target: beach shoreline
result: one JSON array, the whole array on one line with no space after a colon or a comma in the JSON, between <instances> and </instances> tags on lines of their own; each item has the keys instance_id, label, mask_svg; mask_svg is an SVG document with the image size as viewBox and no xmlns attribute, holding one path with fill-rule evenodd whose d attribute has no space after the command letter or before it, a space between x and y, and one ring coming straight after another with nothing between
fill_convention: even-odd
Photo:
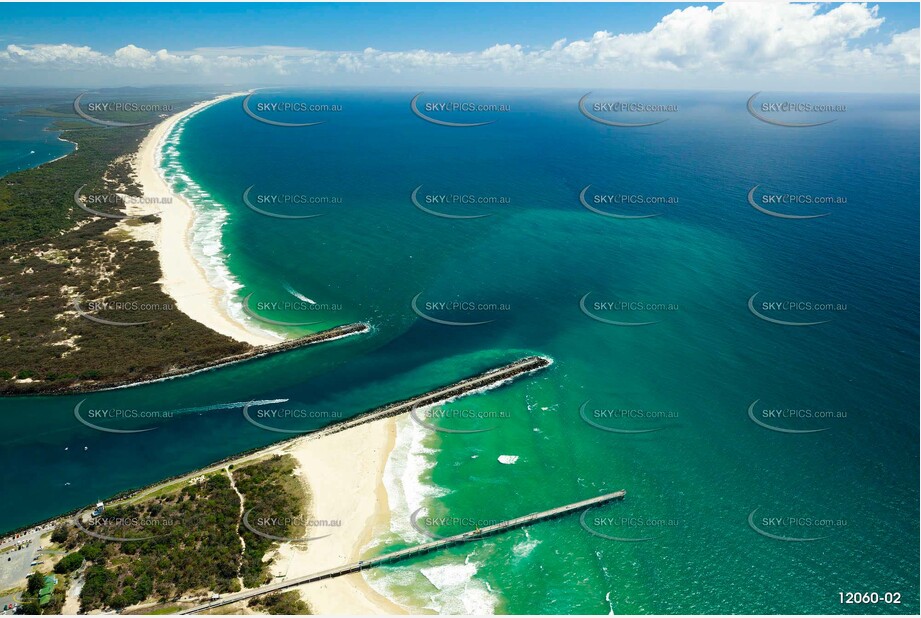
<instances>
[{"instance_id":1,"label":"beach shoreline","mask_svg":"<svg viewBox=\"0 0 921 618\"><path fill-rule=\"evenodd\" d=\"M316 520L336 521L341 525L324 528L311 528L309 534L323 537L307 543L305 547L298 543L282 543L272 568L274 576L286 579L307 575L361 560L362 554L378 527L389 523L390 512L383 477L387 461L396 442L396 419L391 417L377 420L317 439L297 440L286 451L298 462L297 474L309 491L307 517ZM407 610L374 590L360 572L296 587L315 615L335 615L406 614Z\"/></svg>"},{"instance_id":2,"label":"beach shoreline","mask_svg":"<svg viewBox=\"0 0 921 618\"><path fill-rule=\"evenodd\" d=\"M351 428L347 431L317 439L300 439L271 450L290 454L298 461L298 474L309 494L309 516L316 519L334 519L342 521L329 537L312 542L305 548L296 543L284 543L279 546L272 569L275 575L288 578L319 571L357 560L378 525L390 521L383 478L385 466L396 441L396 420L389 418ZM141 204L128 203L126 214L133 218L156 213L161 222L121 225L137 239L153 242L158 254L162 272L161 284L164 292L174 299L179 310L216 332L255 346L278 344L283 337L252 331L231 316L222 303L223 291L213 286L193 251L191 234L196 216L194 207L182 196L172 191L160 170L160 153L164 142L182 119L210 106L246 93L232 93L201 102L158 123L142 141L135 157L137 180L145 197L170 198L169 204L159 204L146 200ZM315 613L349 615L406 613L405 609L383 597L367 584L360 573L297 588Z\"/></svg>"},{"instance_id":3,"label":"beach shoreline","mask_svg":"<svg viewBox=\"0 0 921 618\"><path fill-rule=\"evenodd\" d=\"M543 356L529 356L504 366L342 419L312 433L290 437L264 447L225 458L206 466L106 500L107 507L142 501L168 488L173 489L204 475L220 473L277 455L290 455L296 462L294 474L306 487L307 497L302 514L305 520L315 522L307 526L308 545L300 541L284 541L270 555L273 585L303 578L374 558L378 549L378 541L393 531L393 518L403 519L400 494L389 493L393 474L388 472L394 454L405 452L400 442L404 426L419 424L410 422L413 410L420 406L432 406L499 386L552 365L553 359ZM367 580L360 571L304 584L290 583L318 614L349 615L427 613L428 606L405 605ZM40 529L48 531L86 508L82 508L16 531L1 541L8 544L24 532L33 533ZM237 594L257 593L223 603L243 613L257 613L249 608L247 599L267 592L250 589ZM199 591L178 601L184 604L202 603ZM131 610L150 608L144 603Z\"/></svg>"},{"instance_id":4,"label":"beach shoreline","mask_svg":"<svg viewBox=\"0 0 921 618\"><path fill-rule=\"evenodd\" d=\"M223 303L223 291L212 285L203 267L193 252L191 234L196 216L195 208L181 195L174 192L161 173L160 154L163 143L180 121L212 105L247 94L236 92L200 102L183 111L168 117L152 128L141 144L134 158L137 181L145 198L157 198L141 204L127 203L126 214L133 218L156 214L161 220L157 223L145 223L119 226L138 240L152 241L158 254L162 273L160 283L164 292L175 300L178 309L194 320L223 335L254 346L268 345L280 342L284 337L261 330L256 332L230 316Z\"/></svg>"}]
</instances>

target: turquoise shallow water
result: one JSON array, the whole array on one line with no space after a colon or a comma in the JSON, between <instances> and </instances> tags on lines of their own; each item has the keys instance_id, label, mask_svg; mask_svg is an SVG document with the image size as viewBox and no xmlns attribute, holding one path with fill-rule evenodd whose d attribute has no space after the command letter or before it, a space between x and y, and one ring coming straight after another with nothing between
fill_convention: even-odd
<instances>
[{"instance_id":1,"label":"turquoise shallow water","mask_svg":"<svg viewBox=\"0 0 921 618\"><path fill-rule=\"evenodd\" d=\"M72 418L77 397L8 400L3 408L5 462L34 461L43 474L26 482L5 465L4 487L15 487L23 507L3 514L4 528L19 525L279 438L246 423L236 402L285 399L298 406L348 415L531 353L550 355L555 365L532 378L446 406L456 417L432 421L450 429L491 429L471 434L432 432L406 420L387 474L395 523L376 548L402 545L426 538L408 524L412 512L480 521L503 519L623 488L628 499L586 515L550 522L370 575L372 585L410 605L449 612L582 613L836 613L867 609L839 604L839 591L901 592L902 605L876 605L868 611L918 612L918 556L917 103L897 98L844 97L851 111L834 125L793 131L759 123L745 112L746 94L656 93L681 109L663 125L638 129L606 128L579 115L576 92L445 92L440 96L510 103L491 126L455 129L428 124L408 112L409 92L337 92L259 94L261 102L301 99L342 105L342 112L315 115L323 125L294 129L261 124L243 114L239 99L216 105L186 121L164 152L166 172L205 212L195 233L215 280L229 289L233 311L248 294L262 316L283 322L321 321L313 327L262 326L292 334L355 320L369 320L374 334L188 379L90 396L89 404L170 409L225 407L177 413L151 433L114 437L84 428ZM768 217L749 206L746 193L758 183L765 192L847 196L826 218L797 221ZM577 199L587 184L592 193L676 197L678 202L653 206L660 218L625 220L591 213ZM793 321L831 320L815 327L786 327L755 318L746 303L757 292L758 303L785 300L835 303L841 311L764 313ZM827 420L755 417L782 429L826 431L794 434L767 430L749 419L749 406L754 409L822 409L840 414ZM447 205L424 199L438 194L506 198L503 203ZM283 215L323 214L310 220L278 220L250 211L241 198L249 186L251 202ZM491 214L480 219L443 219L416 209L409 196L420 185L421 204L448 215ZM280 206L265 198L286 195L339 200ZM453 327L424 320L413 312L412 299L423 313L441 320L487 324ZM621 327L593 319L579 308L587 293L586 310L603 319L654 324ZM438 302L489 304L476 310L441 310ZM291 291L314 302L279 310L263 303L300 301ZM642 309L609 311L605 302L643 303ZM822 539L793 543L763 536L748 524L777 536ZM647 206L633 204L607 211L648 215ZM459 532L466 523L434 524L435 533Z\"/></svg>"}]
</instances>

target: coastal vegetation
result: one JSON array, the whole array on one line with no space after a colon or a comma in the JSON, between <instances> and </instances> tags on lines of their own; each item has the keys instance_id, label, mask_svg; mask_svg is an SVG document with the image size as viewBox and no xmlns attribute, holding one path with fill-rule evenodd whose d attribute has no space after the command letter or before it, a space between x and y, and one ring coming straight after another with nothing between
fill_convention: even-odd
<instances>
[{"instance_id":1,"label":"coastal vegetation","mask_svg":"<svg viewBox=\"0 0 921 618\"><path fill-rule=\"evenodd\" d=\"M161 290L159 260L151 242L133 240L116 220L95 216L76 206L74 193L83 186L82 195L94 197L93 210L112 213L124 212L123 195L141 197L131 158L151 126L106 128L90 124L63 109L53 108L63 139L77 143L80 148L62 159L0 178L0 339L5 349L0 362L0 394L63 392L154 378L173 368L200 364L247 351L251 347L218 334L176 310L174 301ZM145 322L137 326L114 326L90 321L75 309L76 300L87 313L114 322ZM120 120L147 121L157 116L137 116Z\"/></svg>"},{"instance_id":2,"label":"coastal vegetation","mask_svg":"<svg viewBox=\"0 0 921 618\"><path fill-rule=\"evenodd\" d=\"M235 483L243 498L243 506L248 515L248 526L241 521L239 532L245 543L240 572L244 587L256 587L269 583L271 579L268 570L269 564L263 561L264 556L277 543L268 537L301 538L305 531L304 513L306 504L306 493L303 486L294 474L295 462L292 457L276 455L259 463L245 466L232 471Z\"/></svg>"},{"instance_id":3,"label":"coastal vegetation","mask_svg":"<svg viewBox=\"0 0 921 618\"><path fill-rule=\"evenodd\" d=\"M187 486L176 492L143 502L109 507L101 517L84 524L84 530L71 527L65 547L76 550L88 563L80 596L81 610L85 612L103 608L121 609L152 598L163 602L191 591L209 590L224 592L238 590L237 573L241 548L235 530L238 517L239 501L226 476L215 473L199 483Z\"/></svg>"},{"instance_id":4,"label":"coastal vegetation","mask_svg":"<svg viewBox=\"0 0 921 618\"><path fill-rule=\"evenodd\" d=\"M295 591L280 593L275 593L255 598L249 601L248 606L258 611L273 615L307 615L313 613L307 603L300 598L300 594Z\"/></svg>"},{"instance_id":5,"label":"coastal vegetation","mask_svg":"<svg viewBox=\"0 0 921 618\"><path fill-rule=\"evenodd\" d=\"M59 585L58 576L48 575L35 571L27 577L26 591L22 592L20 606L16 613L31 615L50 614L59 614L64 603L65 587Z\"/></svg>"},{"instance_id":6,"label":"coastal vegetation","mask_svg":"<svg viewBox=\"0 0 921 618\"><path fill-rule=\"evenodd\" d=\"M182 598L199 598L211 593L221 594L239 591L242 586L257 586L269 581L268 569L272 561L266 559L275 542L252 532L242 523L241 506L252 511L253 522L278 517L288 519L288 523L268 527L269 534L294 535L303 530L289 521L299 521L306 499L304 490L293 474L296 462L289 456L274 456L233 470L217 471L142 500L107 506L100 517L81 520L81 525L60 525L51 533L56 543L67 552L53 567L57 577L82 575L84 582L79 596L81 612L120 610L143 603L174 604ZM261 609L270 613L306 613L306 606L298 605L296 598L281 595ZM44 606L44 613L55 613Z\"/></svg>"},{"instance_id":7,"label":"coastal vegetation","mask_svg":"<svg viewBox=\"0 0 921 618\"><path fill-rule=\"evenodd\" d=\"M54 570L55 573L64 574L70 573L82 566L84 559L83 553L77 552L67 554L64 558L63 558L55 565Z\"/></svg>"}]
</instances>

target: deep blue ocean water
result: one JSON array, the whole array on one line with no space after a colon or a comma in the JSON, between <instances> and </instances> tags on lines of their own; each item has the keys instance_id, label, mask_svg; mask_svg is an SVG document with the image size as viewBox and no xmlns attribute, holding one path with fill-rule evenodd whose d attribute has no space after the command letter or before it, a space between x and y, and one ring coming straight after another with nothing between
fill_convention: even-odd
<instances>
[{"instance_id":1,"label":"deep blue ocean water","mask_svg":"<svg viewBox=\"0 0 921 618\"><path fill-rule=\"evenodd\" d=\"M458 100L509 104L510 111L432 117L494 124L459 129L427 123L409 112L410 91L259 93L252 103L304 101L341 105L342 111L265 116L286 122L327 121L318 126L291 128L260 123L243 113L239 98L214 106L185 121L163 152L165 173L203 210L195 234L214 280L227 286L233 312L249 293L254 304L308 299L289 311L261 310L267 319L321 324L280 329L292 335L361 319L372 323L374 334L194 377L87 397L89 404L167 409L219 408L180 413L150 433L114 437L82 427L72 416L80 396L4 400L2 485L17 496L17 507L0 514L0 528L12 528L279 438L244 421L236 402L284 399L301 406L352 414L535 352L553 357L554 366L531 379L453 403L447 409L503 413L489 433L434 433L404 421L388 484L394 523L375 543L376 550L424 539L407 524L413 510L476 520L504 519L623 488L626 501L589 512L585 526L568 517L368 575L375 587L409 606L450 612L581 613L839 613L865 609L839 604L839 591L901 592L902 603L870 611L918 612L918 106L910 97L821 95L849 107L833 124L796 130L761 123L745 111L746 93L594 93L598 100L636 99L678 105L665 124L619 129L590 121L577 111L581 91L481 91L426 93L424 101ZM766 216L746 201L755 184L761 194L846 197L828 205L766 204L782 214L831 214L806 221ZM583 208L578 195L667 197L658 204L594 204L605 213L658 217L618 220ZM826 419L763 416L762 410L828 410ZM829 303L834 310L773 310L767 302ZM302 220L268 218L243 204L248 187L250 203L272 213L321 216ZM761 320L747 306L754 294L753 307L772 319L824 324L794 327ZM410 198L415 188L420 205L443 214L488 217L450 220L421 211ZM441 195L500 199L489 203L441 203ZM486 420L443 420L446 428L481 428ZM435 319L486 324L448 327L414 313L415 308ZM750 406L758 419L777 428L815 433L772 432L749 419ZM441 310L442 302L474 303L476 309ZM580 410L605 428L647 433L606 432L585 421ZM585 314L608 320L654 324L618 327ZM38 473L22 476L22 460Z\"/></svg>"},{"instance_id":2,"label":"deep blue ocean water","mask_svg":"<svg viewBox=\"0 0 921 618\"><path fill-rule=\"evenodd\" d=\"M74 150L73 144L57 139L58 132L51 132L46 129L53 123L54 118L30 116L22 116L18 113L27 106L19 105L0 106L0 176L24 169L28 169L62 156Z\"/></svg>"}]
</instances>

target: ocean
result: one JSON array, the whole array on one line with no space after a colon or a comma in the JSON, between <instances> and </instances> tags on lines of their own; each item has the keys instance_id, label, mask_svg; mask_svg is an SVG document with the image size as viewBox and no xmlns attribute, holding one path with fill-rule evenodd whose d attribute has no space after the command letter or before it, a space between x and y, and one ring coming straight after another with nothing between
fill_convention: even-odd
<instances>
[{"instance_id":1,"label":"ocean","mask_svg":"<svg viewBox=\"0 0 921 618\"><path fill-rule=\"evenodd\" d=\"M0 177L10 173L30 168L55 159L70 153L74 148L73 144L60 140L57 132L49 131L48 127L54 122L55 118L35 116L23 116L19 113L30 106L21 105L0 105Z\"/></svg>"},{"instance_id":2,"label":"ocean","mask_svg":"<svg viewBox=\"0 0 921 618\"><path fill-rule=\"evenodd\" d=\"M595 92L595 100L645 100L675 106L661 125L624 128L593 122L578 110L584 92L540 90L426 92L420 102L471 101L491 109L454 115L423 105L422 113L443 121L492 124L459 128L427 122L409 110L415 91L335 91L257 93L250 104L304 102L325 106L319 111L260 114L277 122L322 124L294 127L263 123L244 113L240 98L220 103L182 121L163 148L163 172L202 212L192 236L212 282L224 290L229 312L263 329L294 335L359 320L371 323L373 333L180 380L90 395L4 399L0 481L15 504L0 512L0 530L14 528L284 437L246 422L241 407L250 400L273 401L347 416L531 354L549 355L555 364L531 377L439 407L425 423L404 418L385 476L393 523L367 550L380 552L624 488L626 500L366 574L372 586L409 607L451 613L847 613L868 608L840 603L840 592L899 593L901 603L874 606L867 611L918 613L918 107L916 97L813 94L848 107L829 125L795 129L758 121L745 108L750 93ZM87 428L74 418L74 406L170 411L151 432L115 436ZM314 418L286 422L285 429L322 425Z\"/></svg>"}]
</instances>

